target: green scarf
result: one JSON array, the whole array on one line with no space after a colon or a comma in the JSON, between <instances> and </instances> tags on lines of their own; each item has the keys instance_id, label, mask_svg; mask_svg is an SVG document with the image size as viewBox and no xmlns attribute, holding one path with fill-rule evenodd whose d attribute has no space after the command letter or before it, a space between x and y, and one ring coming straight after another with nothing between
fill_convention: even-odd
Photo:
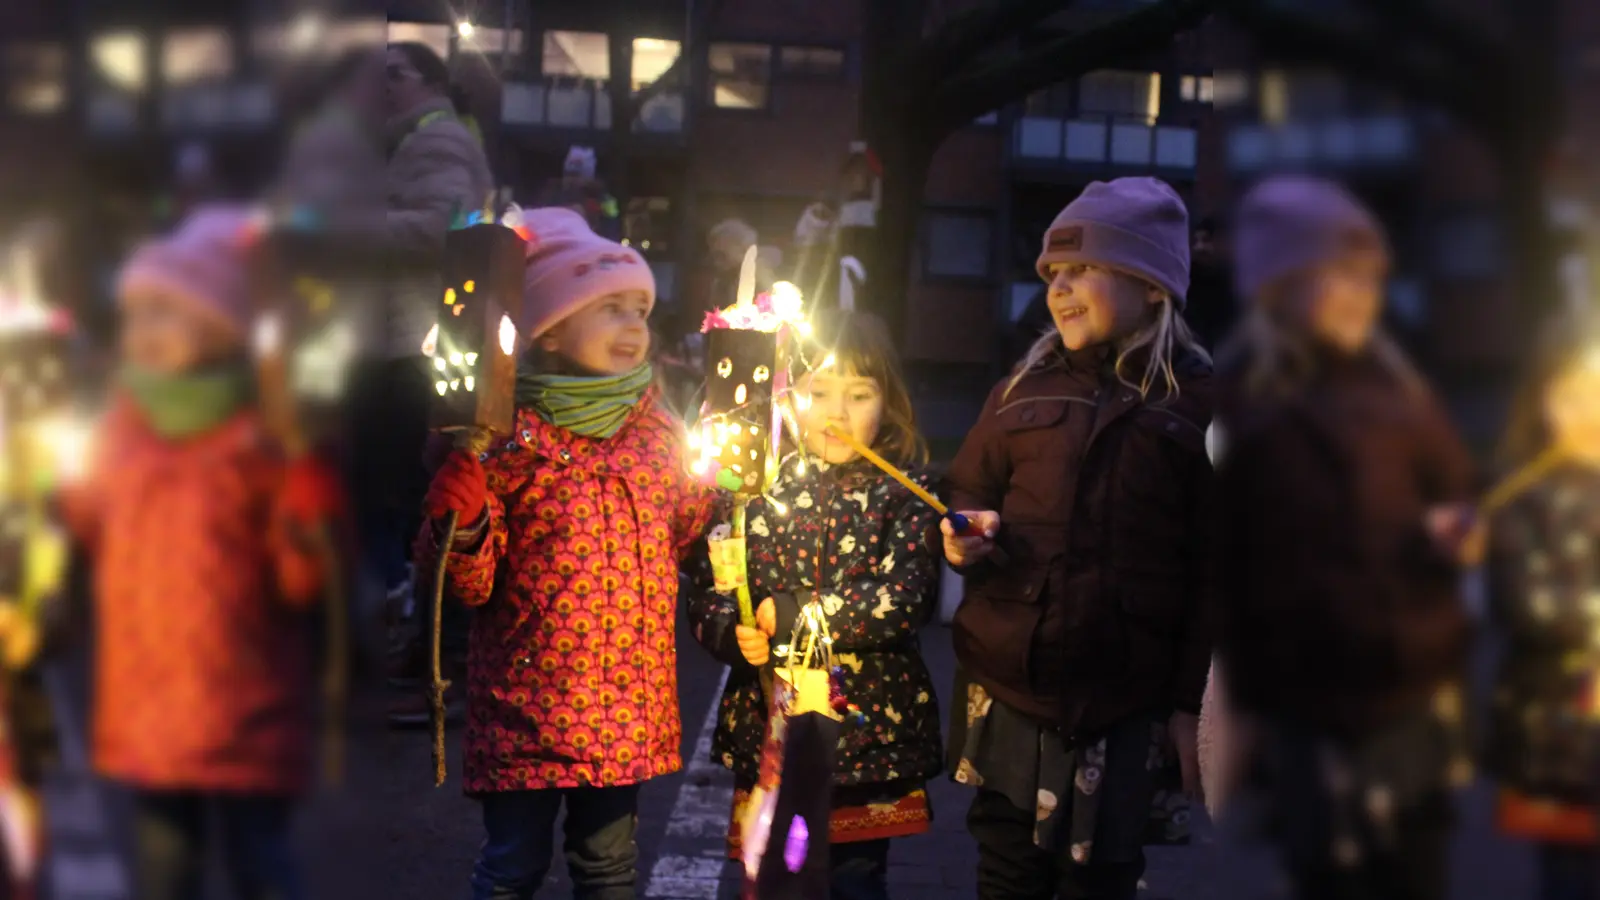
<instances>
[{"instance_id":1,"label":"green scarf","mask_svg":"<svg viewBox=\"0 0 1600 900\"><path fill-rule=\"evenodd\" d=\"M654 373L651 364L647 362L628 372L614 376L579 376L539 373L519 364L516 393L517 406L531 407L546 422L582 435L605 439L616 433L653 381Z\"/></svg>"},{"instance_id":2,"label":"green scarf","mask_svg":"<svg viewBox=\"0 0 1600 900\"><path fill-rule=\"evenodd\" d=\"M196 436L221 424L254 399L254 373L248 364L236 363L176 375L126 368L119 373L119 383L127 391L154 431L165 439L180 439Z\"/></svg>"}]
</instances>

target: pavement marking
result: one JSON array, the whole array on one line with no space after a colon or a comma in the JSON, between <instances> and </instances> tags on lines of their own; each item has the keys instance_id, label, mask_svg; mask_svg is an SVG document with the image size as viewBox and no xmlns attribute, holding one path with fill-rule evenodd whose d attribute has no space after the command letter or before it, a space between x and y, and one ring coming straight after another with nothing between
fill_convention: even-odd
<instances>
[{"instance_id":1,"label":"pavement marking","mask_svg":"<svg viewBox=\"0 0 1600 900\"><path fill-rule=\"evenodd\" d=\"M685 764L685 778L679 789L658 855L643 896L657 900L716 900L726 857L726 836L733 795L732 775L711 758L711 747L728 670L724 668L697 736L692 756Z\"/></svg>"}]
</instances>

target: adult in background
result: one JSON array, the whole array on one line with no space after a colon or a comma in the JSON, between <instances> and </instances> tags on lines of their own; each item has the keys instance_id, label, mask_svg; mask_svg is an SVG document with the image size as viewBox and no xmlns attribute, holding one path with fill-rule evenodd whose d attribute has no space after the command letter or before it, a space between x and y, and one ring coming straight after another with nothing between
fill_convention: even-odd
<instances>
[{"instance_id":1,"label":"adult in background","mask_svg":"<svg viewBox=\"0 0 1600 900\"><path fill-rule=\"evenodd\" d=\"M1235 298L1232 267L1229 260L1230 238L1225 222L1217 217L1205 217L1198 222L1193 232L1191 243L1190 321L1197 337L1207 349L1214 349L1236 319L1238 310Z\"/></svg>"},{"instance_id":2,"label":"adult in background","mask_svg":"<svg viewBox=\"0 0 1600 900\"><path fill-rule=\"evenodd\" d=\"M456 214L485 206L495 187L484 149L452 97L447 66L430 48L414 43L390 44L385 59L386 151L386 222L389 277L368 360L352 384L355 471L353 487L371 565L380 573L394 602L410 595L406 566L406 543L416 530L422 498L428 483L423 461L431 387L420 345L434 321L443 284L438 269L446 235ZM465 611L449 603L442 627L447 659L465 658ZM397 650L394 673L401 686L421 677L426 654L420 642ZM412 691L391 709L391 723L409 725L427 722L427 703L420 691Z\"/></svg>"}]
</instances>

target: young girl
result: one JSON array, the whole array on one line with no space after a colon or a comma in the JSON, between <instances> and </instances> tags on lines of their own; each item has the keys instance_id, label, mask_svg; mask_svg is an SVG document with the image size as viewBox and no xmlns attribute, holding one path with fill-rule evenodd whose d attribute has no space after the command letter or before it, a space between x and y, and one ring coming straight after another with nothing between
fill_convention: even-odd
<instances>
[{"instance_id":1,"label":"young girl","mask_svg":"<svg viewBox=\"0 0 1600 900\"><path fill-rule=\"evenodd\" d=\"M264 899L306 896L289 857L288 834L293 800L310 778L312 658L306 610L319 600L325 576L306 539L309 529L340 514L339 481L316 459L288 463L267 434L253 398L253 371L247 348L251 304L245 255L248 215L241 209L201 207L170 237L141 246L122 271L120 285L122 367L85 481L62 496L64 514L96 562L92 754L97 773L134 789L139 898L183 900L200 896L212 813L220 816L228 869L238 896Z\"/></svg>"},{"instance_id":2,"label":"young girl","mask_svg":"<svg viewBox=\"0 0 1600 900\"><path fill-rule=\"evenodd\" d=\"M755 629L740 626L733 598L713 593L709 564L698 560L689 612L697 640L730 667L712 752L736 777L735 803L729 826L729 857L739 858L741 830L750 793L757 780L769 715L757 673L769 660L770 644L788 644L799 608L820 594L843 679L842 693L865 717L843 723L835 769L830 858L833 898L886 898L889 839L927 831L931 819L924 783L940 770L940 722L933 684L920 653L917 631L931 617L938 576L937 560L927 545L938 514L823 429L833 423L897 465L923 465L927 456L883 325L863 315L840 314L817 331L819 340L832 351L835 364L800 378L802 447L785 459L771 495L783 509L759 498L748 509L748 580L752 597L760 598ZM926 472L913 475L926 485Z\"/></svg>"},{"instance_id":3,"label":"young girl","mask_svg":"<svg viewBox=\"0 0 1600 900\"><path fill-rule=\"evenodd\" d=\"M1574 456L1494 519L1491 528L1490 609L1508 637L1493 696L1487 767L1503 786L1498 819L1502 831L1539 843L1543 900L1592 900L1600 895L1600 810L1600 646L1595 642L1600 616L1593 599L1600 594L1600 403L1600 355L1595 352L1600 333L1592 324L1562 320L1557 323L1514 415L1505 454L1508 470L1524 466L1555 443L1573 448Z\"/></svg>"},{"instance_id":4,"label":"young girl","mask_svg":"<svg viewBox=\"0 0 1600 900\"><path fill-rule=\"evenodd\" d=\"M447 591L476 610L469 635L464 791L482 802L486 838L471 879L474 900L532 897L551 866L552 831L564 801L567 863L577 896L609 900L635 897L637 800L641 783L681 768L675 630L679 561L709 520L713 497L687 477L680 459L681 426L660 401L651 375L647 318L655 301L652 272L636 252L592 234L581 217L566 209L529 210L530 243L520 330L535 343L518 378L516 423L510 439L480 456L456 450L435 475L424 506L432 520L419 535L418 558L438 560L439 522L454 510L462 526L447 560Z\"/></svg>"},{"instance_id":5,"label":"young girl","mask_svg":"<svg viewBox=\"0 0 1600 900\"><path fill-rule=\"evenodd\" d=\"M1189 264L1186 208L1171 187L1151 177L1093 183L1060 213L1045 236L1037 270L1046 282L1053 328L1036 342L1011 377L995 387L951 469L952 504L984 531L981 537L956 536L943 522L945 555L967 578L966 595L952 625L967 709L950 744L961 749L955 780L978 788L967 822L979 845L978 888L980 898L1059 896L1132 900L1143 870L1143 844L1187 839L1187 800L1161 777L1167 770L1169 733L1183 764L1184 788L1193 789L1195 730L1211 647L1207 566L1211 472L1203 441L1210 420L1209 361L1182 319ZM1149 832L1153 810L1168 815L1155 835Z\"/></svg>"},{"instance_id":6,"label":"young girl","mask_svg":"<svg viewBox=\"0 0 1600 900\"><path fill-rule=\"evenodd\" d=\"M1222 419L1228 447L1219 467L1219 669L1225 669L1230 706L1255 722L1261 765L1278 826L1273 832L1302 898L1441 898L1445 894L1450 795L1468 631L1459 591L1460 566L1473 558L1467 498L1472 488L1471 462L1440 406L1397 348L1376 328L1389 259L1381 229L1369 211L1335 184L1300 176L1263 181L1242 200L1236 227L1236 277L1250 311L1222 356Z\"/></svg>"}]
</instances>

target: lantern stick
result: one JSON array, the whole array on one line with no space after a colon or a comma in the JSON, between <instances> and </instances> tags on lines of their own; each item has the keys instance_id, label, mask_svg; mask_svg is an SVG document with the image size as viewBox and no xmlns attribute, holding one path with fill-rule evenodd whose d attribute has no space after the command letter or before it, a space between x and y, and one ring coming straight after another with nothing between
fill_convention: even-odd
<instances>
[{"instance_id":1,"label":"lantern stick","mask_svg":"<svg viewBox=\"0 0 1600 900\"><path fill-rule=\"evenodd\" d=\"M1554 469L1569 458L1570 452L1565 445L1553 445L1531 461L1510 473L1490 490L1479 503L1480 514L1488 516L1502 509L1540 481Z\"/></svg>"},{"instance_id":2,"label":"lantern stick","mask_svg":"<svg viewBox=\"0 0 1600 900\"><path fill-rule=\"evenodd\" d=\"M738 540L744 539L746 532L746 516L748 497L736 493L730 519L731 538ZM751 597L747 583L740 583L735 590L741 624L749 628L757 627Z\"/></svg>"}]
</instances>

